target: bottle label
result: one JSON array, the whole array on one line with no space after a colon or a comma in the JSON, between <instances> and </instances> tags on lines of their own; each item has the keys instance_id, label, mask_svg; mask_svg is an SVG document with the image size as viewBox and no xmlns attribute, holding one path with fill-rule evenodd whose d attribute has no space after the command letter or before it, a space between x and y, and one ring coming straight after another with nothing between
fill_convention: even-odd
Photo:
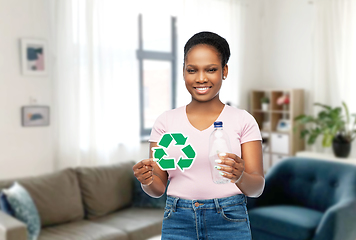
<instances>
[{"instance_id":1,"label":"bottle label","mask_svg":"<svg viewBox=\"0 0 356 240\"><path fill-rule=\"evenodd\" d=\"M196 153L194 149L191 144L187 144L188 140L188 136L186 137L181 133L165 133L161 138L158 143L158 147L152 148L153 152L153 157L154 159L162 170L174 170L178 167L183 173L187 169L191 168L196 158ZM181 156L177 159L168 156L167 152L166 152L168 148L173 145L180 147L183 156Z\"/></svg>"}]
</instances>

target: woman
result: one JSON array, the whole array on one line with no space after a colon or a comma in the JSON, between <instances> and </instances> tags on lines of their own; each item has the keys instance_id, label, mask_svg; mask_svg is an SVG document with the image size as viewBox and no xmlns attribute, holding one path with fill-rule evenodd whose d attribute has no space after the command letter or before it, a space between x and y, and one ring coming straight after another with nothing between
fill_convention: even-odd
<instances>
[{"instance_id":1,"label":"woman","mask_svg":"<svg viewBox=\"0 0 356 240\"><path fill-rule=\"evenodd\" d=\"M264 180L262 159L261 136L258 126L254 118L246 111L225 105L220 101L219 94L222 83L228 75L228 67L227 63L230 56L229 46L226 40L215 33L207 32L200 32L191 37L187 42L184 48L184 59L183 74L186 87L191 96L191 102L185 106L165 112L157 119L152 130L150 140L150 159L145 159L134 165L133 170L136 177L142 184L143 190L152 197L160 197L165 191L169 179L170 181L167 191L167 199L162 228L162 239L178 240L183 239L251 239L250 225L246 207L246 196L257 197L262 193L264 186ZM196 152L196 158L191 168L182 171L178 169L165 171L160 168L152 157L152 148L157 147L161 136L168 132L178 132L186 136ZM222 121L229 136L232 149L232 153L224 153L220 155L219 169L224 177L231 181L227 184L216 184L212 181L208 159L209 147L209 138L215 121ZM177 152L176 160L180 157Z\"/></svg>"}]
</instances>

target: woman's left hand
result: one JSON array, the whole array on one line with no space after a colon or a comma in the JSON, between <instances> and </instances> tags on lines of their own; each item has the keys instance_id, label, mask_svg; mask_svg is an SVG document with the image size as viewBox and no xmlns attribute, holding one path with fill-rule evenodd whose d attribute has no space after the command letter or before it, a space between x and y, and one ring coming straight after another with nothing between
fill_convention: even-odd
<instances>
[{"instance_id":1,"label":"woman's left hand","mask_svg":"<svg viewBox=\"0 0 356 240\"><path fill-rule=\"evenodd\" d=\"M237 183L240 179L242 176L245 169L245 165L244 160L239 157L235 154L231 153L220 153L219 156L221 162L216 164L216 168L221 172L222 176L231 180L232 183Z\"/></svg>"}]
</instances>

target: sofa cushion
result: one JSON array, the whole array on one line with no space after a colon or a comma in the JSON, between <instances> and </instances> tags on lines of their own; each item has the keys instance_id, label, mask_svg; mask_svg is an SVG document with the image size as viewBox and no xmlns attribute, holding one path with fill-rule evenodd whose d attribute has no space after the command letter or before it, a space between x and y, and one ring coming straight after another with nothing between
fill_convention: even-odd
<instances>
[{"instance_id":1,"label":"sofa cushion","mask_svg":"<svg viewBox=\"0 0 356 240\"><path fill-rule=\"evenodd\" d=\"M318 211L298 206L282 205L277 206L261 207L253 209L249 211L249 217L251 225L254 229L275 234L277 234L281 237L285 237L289 239L298 240L311 239L322 217L322 213Z\"/></svg>"},{"instance_id":2,"label":"sofa cushion","mask_svg":"<svg viewBox=\"0 0 356 240\"><path fill-rule=\"evenodd\" d=\"M70 223L58 225L58 226L47 227L41 230L41 234L38 240L89 240L87 239L94 240L129 240L128 236L123 231L107 226L96 224L89 221L81 220L83 221L78 221Z\"/></svg>"},{"instance_id":3,"label":"sofa cushion","mask_svg":"<svg viewBox=\"0 0 356 240\"><path fill-rule=\"evenodd\" d=\"M54 173L25 179L20 179L19 183L25 187L30 194L38 210L41 220L42 226L47 226L79 220L84 218L84 212L80 194L79 186L75 171L72 169L66 169Z\"/></svg>"},{"instance_id":4,"label":"sofa cushion","mask_svg":"<svg viewBox=\"0 0 356 240\"><path fill-rule=\"evenodd\" d=\"M130 240L143 240L161 234L162 223L163 219L164 209L137 208L128 208L100 218L93 220L93 222L107 226L110 226L124 231L128 235Z\"/></svg>"},{"instance_id":5,"label":"sofa cushion","mask_svg":"<svg viewBox=\"0 0 356 240\"><path fill-rule=\"evenodd\" d=\"M132 179L133 175L132 167L134 162L127 162L118 164L98 167L80 167L76 169L80 185L81 191L86 213L86 218L93 219L99 217L126 207L130 205L132 201L132 193L133 183Z\"/></svg>"},{"instance_id":6,"label":"sofa cushion","mask_svg":"<svg viewBox=\"0 0 356 240\"><path fill-rule=\"evenodd\" d=\"M16 182L8 189L3 189L3 192L6 196L8 202L12 209L14 213L14 217L21 221L27 225L28 239L31 240L35 240L38 238L41 228L41 224L38 212L36 207L30 195L25 188Z\"/></svg>"}]
</instances>

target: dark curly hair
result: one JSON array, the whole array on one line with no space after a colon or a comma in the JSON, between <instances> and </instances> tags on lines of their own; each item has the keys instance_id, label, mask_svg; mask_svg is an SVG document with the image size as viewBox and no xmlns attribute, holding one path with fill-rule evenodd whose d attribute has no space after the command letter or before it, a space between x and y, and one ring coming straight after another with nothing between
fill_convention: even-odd
<instances>
[{"instance_id":1,"label":"dark curly hair","mask_svg":"<svg viewBox=\"0 0 356 240\"><path fill-rule=\"evenodd\" d=\"M185 45L184 50L184 63L185 61L188 53L190 49L197 45L202 44L206 44L212 46L216 49L219 54L221 61L222 67L224 67L227 63L229 59L230 55L230 50L228 42L222 37L217 34L210 32L204 31L198 33L194 35L189 39Z\"/></svg>"}]
</instances>

